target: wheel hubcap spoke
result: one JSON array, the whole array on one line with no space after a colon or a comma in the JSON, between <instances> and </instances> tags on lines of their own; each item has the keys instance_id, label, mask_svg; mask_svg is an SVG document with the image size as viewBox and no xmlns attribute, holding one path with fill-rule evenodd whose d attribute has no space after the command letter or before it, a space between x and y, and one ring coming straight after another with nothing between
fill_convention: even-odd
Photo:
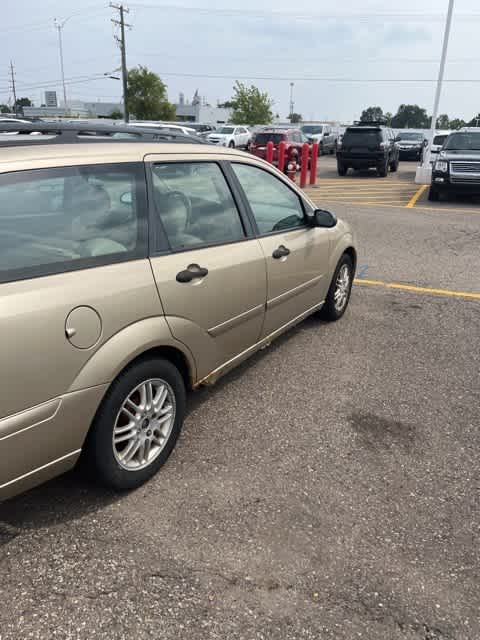
<instances>
[{"instance_id":1,"label":"wheel hubcap spoke","mask_svg":"<svg viewBox=\"0 0 480 640\"><path fill-rule=\"evenodd\" d=\"M334 294L335 307L337 311L342 311L348 299L349 290L350 286L350 272L348 267L345 263L341 268L338 274Z\"/></svg>"},{"instance_id":2,"label":"wheel hubcap spoke","mask_svg":"<svg viewBox=\"0 0 480 640\"><path fill-rule=\"evenodd\" d=\"M175 396L169 384L160 379L151 379L143 382L133 389L125 399L119 411L113 428L112 441L113 449L116 460L124 468L131 470L136 470L144 468L151 464L160 454L168 440L174 424L176 412Z\"/></svg>"}]
</instances>

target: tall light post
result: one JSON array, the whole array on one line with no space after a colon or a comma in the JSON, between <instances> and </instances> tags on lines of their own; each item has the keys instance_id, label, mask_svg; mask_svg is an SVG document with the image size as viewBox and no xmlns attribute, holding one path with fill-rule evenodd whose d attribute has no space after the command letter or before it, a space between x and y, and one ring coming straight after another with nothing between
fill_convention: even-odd
<instances>
[{"instance_id":1,"label":"tall light post","mask_svg":"<svg viewBox=\"0 0 480 640\"><path fill-rule=\"evenodd\" d=\"M54 26L58 31L59 49L61 72L63 90L64 104L65 112L67 115L68 108L65 79L64 70L63 50L62 37L62 30L66 23L72 16L60 21L55 18L54 21Z\"/></svg>"},{"instance_id":2,"label":"tall light post","mask_svg":"<svg viewBox=\"0 0 480 640\"><path fill-rule=\"evenodd\" d=\"M290 82L290 100L289 109L290 121L291 121L293 113L294 113L294 105L293 94L294 82Z\"/></svg>"},{"instance_id":3,"label":"tall light post","mask_svg":"<svg viewBox=\"0 0 480 640\"><path fill-rule=\"evenodd\" d=\"M436 89L431 124L431 128L428 143L422 165L417 168L415 180L416 184L430 184L431 180L431 169L430 165L431 151L431 147L435 134L439 105L440 97L442 86L448 46L451 25L454 5L454 0L449 0L447 15L444 34L441 58L439 72Z\"/></svg>"}]
</instances>

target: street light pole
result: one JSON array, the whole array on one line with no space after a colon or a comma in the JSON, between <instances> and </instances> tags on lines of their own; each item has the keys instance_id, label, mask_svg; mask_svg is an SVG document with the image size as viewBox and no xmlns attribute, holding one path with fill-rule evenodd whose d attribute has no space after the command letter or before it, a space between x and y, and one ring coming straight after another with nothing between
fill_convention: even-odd
<instances>
[{"instance_id":1,"label":"street light pole","mask_svg":"<svg viewBox=\"0 0 480 640\"><path fill-rule=\"evenodd\" d=\"M68 108L67 100L65 79L64 70L63 49L62 38L62 30L65 24L69 18L67 18L60 23L55 17L54 22L55 27L58 31L59 49L60 58L61 74L62 79L63 91L64 102L65 114L67 114Z\"/></svg>"},{"instance_id":2,"label":"street light pole","mask_svg":"<svg viewBox=\"0 0 480 640\"><path fill-rule=\"evenodd\" d=\"M430 165L431 151L431 147L435 133L441 92L447 53L451 25L454 5L454 0L449 0L442 50L439 72L435 95L429 138L428 143L424 157L422 166L417 168L415 181L419 184L430 184L431 178L431 169Z\"/></svg>"},{"instance_id":3,"label":"street light pole","mask_svg":"<svg viewBox=\"0 0 480 640\"><path fill-rule=\"evenodd\" d=\"M290 82L290 102L289 109L290 121L292 117L292 116L294 112L294 105L293 94L294 82Z\"/></svg>"}]
</instances>

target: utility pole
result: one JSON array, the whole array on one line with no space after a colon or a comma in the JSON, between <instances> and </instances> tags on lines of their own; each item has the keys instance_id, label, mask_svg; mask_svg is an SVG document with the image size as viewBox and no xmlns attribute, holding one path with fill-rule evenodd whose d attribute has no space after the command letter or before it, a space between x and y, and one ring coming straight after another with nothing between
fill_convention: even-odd
<instances>
[{"instance_id":1,"label":"utility pole","mask_svg":"<svg viewBox=\"0 0 480 640\"><path fill-rule=\"evenodd\" d=\"M10 65L11 77L12 88L14 101L14 109L15 117L17 117L18 113L17 101L16 92L15 78L13 62L11 61Z\"/></svg>"},{"instance_id":2,"label":"utility pole","mask_svg":"<svg viewBox=\"0 0 480 640\"><path fill-rule=\"evenodd\" d=\"M289 111L290 121L292 120L292 116L294 112L294 105L293 94L294 82L290 82L290 100Z\"/></svg>"},{"instance_id":3,"label":"utility pole","mask_svg":"<svg viewBox=\"0 0 480 640\"><path fill-rule=\"evenodd\" d=\"M113 23L120 26L120 38L116 37L116 39L119 44L121 51L121 64L122 72L123 94L124 118L125 122L129 122L129 114L127 102L127 76L126 53L125 30L125 26L131 27L131 25L124 23L124 13L129 13L129 9L124 7L123 4L119 5L111 3L110 7L119 11L120 16L120 20L111 19Z\"/></svg>"},{"instance_id":4,"label":"utility pole","mask_svg":"<svg viewBox=\"0 0 480 640\"><path fill-rule=\"evenodd\" d=\"M64 103L65 115L67 115L68 109L66 89L64 70L63 50L62 35L62 30L66 22L71 18L67 18L61 22L54 18L54 27L58 30L59 50L61 71L61 75L63 88L63 93Z\"/></svg>"}]
</instances>

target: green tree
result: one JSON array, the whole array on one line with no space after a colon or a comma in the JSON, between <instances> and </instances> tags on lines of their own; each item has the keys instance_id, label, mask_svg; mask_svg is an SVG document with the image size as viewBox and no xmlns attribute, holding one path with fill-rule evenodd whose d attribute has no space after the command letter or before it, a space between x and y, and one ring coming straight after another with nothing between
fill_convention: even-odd
<instances>
[{"instance_id":1,"label":"green tree","mask_svg":"<svg viewBox=\"0 0 480 640\"><path fill-rule=\"evenodd\" d=\"M0 113L10 113L10 108L5 104L0 104Z\"/></svg>"},{"instance_id":2,"label":"green tree","mask_svg":"<svg viewBox=\"0 0 480 640\"><path fill-rule=\"evenodd\" d=\"M428 115L425 109L417 105L413 105L401 104L399 107L397 112L392 119L391 126L398 129L403 128L428 128L431 119Z\"/></svg>"},{"instance_id":3,"label":"green tree","mask_svg":"<svg viewBox=\"0 0 480 640\"><path fill-rule=\"evenodd\" d=\"M273 102L269 97L267 93L261 92L258 88L253 85L249 87L237 80L234 87L235 94L230 101L232 105L233 109L231 120L232 124L243 124L251 126L262 124L269 124L273 118L272 108Z\"/></svg>"},{"instance_id":4,"label":"green tree","mask_svg":"<svg viewBox=\"0 0 480 640\"><path fill-rule=\"evenodd\" d=\"M138 120L175 120L176 115L175 106L168 101L167 94L167 88L158 75L150 71L145 66L140 66L128 70L127 83L127 103L130 113L135 115Z\"/></svg>"},{"instance_id":5,"label":"green tree","mask_svg":"<svg viewBox=\"0 0 480 640\"><path fill-rule=\"evenodd\" d=\"M221 108L227 108L225 109L233 108L234 105L233 104L231 100L227 100L227 101L218 104L218 107Z\"/></svg>"},{"instance_id":6,"label":"green tree","mask_svg":"<svg viewBox=\"0 0 480 640\"><path fill-rule=\"evenodd\" d=\"M384 117L383 111L381 107L377 106L371 106L362 111L360 119L361 122L383 121Z\"/></svg>"},{"instance_id":7,"label":"green tree","mask_svg":"<svg viewBox=\"0 0 480 640\"><path fill-rule=\"evenodd\" d=\"M24 98L18 98L16 102L18 108L29 107L33 106L33 105L30 99L26 97L22 97Z\"/></svg>"},{"instance_id":8,"label":"green tree","mask_svg":"<svg viewBox=\"0 0 480 640\"><path fill-rule=\"evenodd\" d=\"M447 114L442 114L437 118L436 127L436 128L441 129L449 129L450 127L450 122L449 118Z\"/></svg>"},{"instance_id":9,"label":"green tree","mask_svg":"<svg viewBox=\"0 0 480 640\"><path fill-rule=\"evenodd\" d=\"M476 127L480 125L480 114L479 112L468 124L468 126L472 127Z\"/></svg>"},{"instance_id":10,"label":"green tree","mask_svg":"<svg viewBox=\"0 0 480 640\"><path fill-rule=\"evenodd\" d=\"M301 122L302 120L302 115L294 112L289 115L288 118L291 124L297 124Z\"/></svg>"},{"instance_id":11,"label":"green tree","mask_svg":"<svg viewBox=\"0 0 480 640\"><path fill-rule=\"evenodd\" d=\"M386 112L384 115L385 122L387 126L392 126L391 123L392 123L393 115L391 112Z\"/></svg>"},{"instance_id":12,"label":"green tree","mask_svg":"<svg viewBox=\"0 0 480 640\"><path fill-rule=\"evenodd\" d=\"M118 109L114 109L109 115L108 117L115 120L123 119L123 112Z\"/></svg>"},{"instance_id":13,"label":"green tree","mask_svg":"<svg viewBox=\"0 0 480 640\"><path fill-rule=\"evenodd\" d=\"M466 122L462 119L457 118L452 120L449 123L449 129L456 130L466 126Z\"/></svg>"}]
</instances>

